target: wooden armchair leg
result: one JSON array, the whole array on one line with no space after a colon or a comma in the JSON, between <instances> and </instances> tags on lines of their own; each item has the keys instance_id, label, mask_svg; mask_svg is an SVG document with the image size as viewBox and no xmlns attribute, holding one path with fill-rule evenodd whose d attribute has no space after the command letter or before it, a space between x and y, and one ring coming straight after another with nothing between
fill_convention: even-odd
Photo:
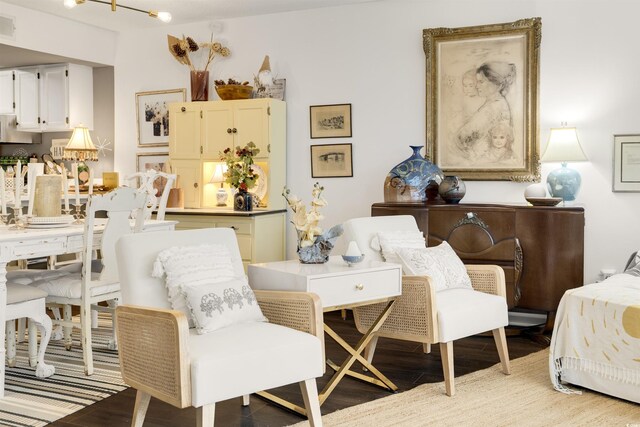
<instances>
[{"instance_id":1,"label":"wooden armchair leg","mask_svg":"<svg viewBox=\"0 0 640 427\"><path fill-rule=\"evenodd\" d=\"M143 425L146 414L149 404L151 396L143 391L138 390L136 396L133 417L131 427L142 427Z\"/></svg>"},{"instance_id":2,"label":"wooden armchair leg","mask_svg":"<svg viewBox=\"0 0 640 427\"><path fill-rule=\"evenodd\" d=\"M505 332L504 328L497 328L499 329L492 330L494 338L499 355L502 366L503 373L507 375L511 373L510 367L510 363L507 344Z\"/></svg>"},{"instance_id":3,"label":"wooden armchair leg","mask_svg":"<svg viewBox=\"0 0 640 427\"><path fill-rule=\"evenodd\" d=\"M445 391L448 396L453 396L455 393L454 374L453 351L453 343L454 342L450 341L445 343L440 343L440 350L443 368L444 377L445 383Z\"/></svg>"},{"instance_id":4,"label":"wooden armchair leg","mask_svg":"<svg viewBox=\"0 0 640 427\"><path fill-rule=\"evenodd\" d=\"M374 355L378 340L379 337L375 334L371 339L369 343L365 348L364 355L364 356L370 364Z\"/></svg>"},{"instance_id":5,"label":"wooden armchair leg","mask_svg":"<svg viewBox=\"0 0 640 427\"><path fill-rule=\"evenodd\" d=\"M310 427L322 427L322 422L316 382L315 378L314 378L299 382L303 398Z\"/></svg>"},{"instance_id":6,"label":"wooden armchair leg","mask_svg":"<svg viewBox=\"0 0 640 427\"><path fill-rule=\"evenodd\" d=\"M429 343L423 343L423 351L425 354L429 354L431 351L431 344Z\"/></svg>"},{"instance_id":7,"label":"wooden armchair leg","mask_svg":"<svg viewBox=\"0 0 640 427\"><path fill-rule=\"evenodd\" d=\"M242 398L242 406L246 406L245 407L250 405L250 395L243 395Z\"/></svg>"},{"instance_id":8,"label":"wooden armchair leg","mask_svg":"<svg viewBox=\"0 0 640 427\"><path fill-rule=\"evenodd\" d=\"M196 415L197 427L213 427L214 425L215 407L215 403L210 403L212 404L205 405L196 409Z\"/></svg>"}]
</instances>

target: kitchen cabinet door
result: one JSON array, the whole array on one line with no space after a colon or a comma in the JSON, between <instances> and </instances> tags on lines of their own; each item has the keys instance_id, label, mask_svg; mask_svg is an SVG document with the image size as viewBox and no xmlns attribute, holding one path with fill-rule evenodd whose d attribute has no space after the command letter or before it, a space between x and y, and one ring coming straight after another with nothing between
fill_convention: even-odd
<instances>
[{"instance_id":1,"label":"kitchen cabinet door","mask_svg":"<svg viewBox=\"0 0 640 427\"><path fill-rule=\"evenodd\" d=\"M0 114L14 114L15 111L14 106L14 70L2 70L0 73Z\"/></svg>"},{"instance_id":2,"label":"kitchen cabinet door","mask_svg":"<svg viewBox=\"0 0 640 427\"><path fill-rule=\"evenodd\" d=\"M40 130L39 103L39 72L38 68L25 68L23 69L15 70L14 93L16 105L16 110L18 129L23 130Z\"/></svg>"}]
</instances>

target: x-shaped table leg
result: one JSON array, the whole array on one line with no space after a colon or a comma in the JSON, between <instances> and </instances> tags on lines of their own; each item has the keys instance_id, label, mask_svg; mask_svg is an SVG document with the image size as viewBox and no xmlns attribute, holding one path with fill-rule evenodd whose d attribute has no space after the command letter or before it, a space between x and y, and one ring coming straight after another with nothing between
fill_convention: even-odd
<instances>
[{"instance_id":1,"label":"x-shaped table leg","mask_svg":"<svg viewBox=\"0 0 640 427\"><path fill-rule=\"evenodd\" d=\"M354 349L335 332L328 325L324 324L324 331L351 355L339 367L330 361L326 361L336 372L319 395L321 406L345 375L348 375L393 391L397 391L397 386L386 377L365 358L361 354L375 334L380 328L389 315L396 300L391 300L370 328L357 344ZM358 361L374 375L377 379L349 370L356 360Z\"/></svg>"}]
</instances>

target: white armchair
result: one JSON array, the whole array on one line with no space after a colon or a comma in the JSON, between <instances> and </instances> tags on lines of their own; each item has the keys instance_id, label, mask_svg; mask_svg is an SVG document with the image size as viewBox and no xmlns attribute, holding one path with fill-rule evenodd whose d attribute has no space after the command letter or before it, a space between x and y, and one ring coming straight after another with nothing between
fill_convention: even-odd
<instances>
[{"instance_id":1,"label":"white armchair","mask_svg":"<svg viewBox=\"0 0 640 427\"><path fill-rule=\"evenodd\" d=\"M252 322L235 324L201 335L189 328L186 317L182 312L171 310L163 280L151 276L154 262L159 252L170 247L216 243L229 247L236 274L245 275L234 230L220 228L152 233L124 236L117 244L118 261L121 277L122 305L117 308L117 329L122 376L126 383L137 389L137 394L132 426L142 426L150 398L154 397L180 408L195 406L198 411L198 426L213 426L216 402L241 396L246 406L249 394L296 382L300 384L308 417L312 426L322 426L315 378L323 375L324 365L322 310L319 298L314 294L296 292L254 291L263 313L270 322Z\"/></svg>"},{"instance_id":2,"label":"white armchair","mask_svg":"<svg viewBox=\"0 0 640 427\"><path fill-rule=\"evenodd\" d=\"M449 289L436 292L435 288L430 278L426 276L403 276L403 295L397 299L391 313L367 348L365 354L370 362L373 357L378 336L423 343L425 353L430 352L430 345L439 342L444 374L446 394L450 396L455 395L453 353L453 341L459 339L492 330L504 374L510 374L510 367L504 327L508 322L504 272L501 267L493 265L466 265L467 271L471 279L473 289ZM344 232L343 238L347 241L355 240L368 259L383 260L380 251L373 249L371 245L372 240L380 231L419 231L414 216L404 215L393 216L365 217L348 220L343 224ZM354 315L357 329L363 334L384 308L378 304L354 308Z\"/></svg>"}]
</instances>

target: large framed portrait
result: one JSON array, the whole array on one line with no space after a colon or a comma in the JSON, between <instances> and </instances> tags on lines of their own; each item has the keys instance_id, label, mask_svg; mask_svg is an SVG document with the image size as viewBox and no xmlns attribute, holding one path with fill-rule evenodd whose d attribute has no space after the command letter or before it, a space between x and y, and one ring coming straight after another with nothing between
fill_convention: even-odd
<instances>
[{"instance_id":1,"label":"large framed portrait","mask_svg":"<svg viewBox=\"0 0 640 427\"><path fill-rule=\"evenodd\" d=\"M167 146L169 141L169 133L170 129L169 122L168 103L173 102L186 102L186 88L178 89L156 91L140 92L136 93L137 126L138 132L138 147L150 147Z\"/></svg>"},{"instance_id":2,"label":"large framed portrait","mask_svg":"<svg viewBox=\"0 0 640 427\"><path fill-rule=\"evenodd\" d=\"M540 176L538 107L539 53L541 37L541 18L530 18L509 23L457 28L436 28L423 30L423 45L426 58L426 126L427 156L445 172L470 180L538 181Z\"/></svg>"},{"instance_id":3,"label":"large framed portrait","mask_svg":"<svg viewBox=\"0 0 640 427\"><path fill-rule=\"evenodd\" d=\"M640 192L640 135L614 135L614 147L613 186L612 188L614 192Z\"/></svg>"}]
</instances>

